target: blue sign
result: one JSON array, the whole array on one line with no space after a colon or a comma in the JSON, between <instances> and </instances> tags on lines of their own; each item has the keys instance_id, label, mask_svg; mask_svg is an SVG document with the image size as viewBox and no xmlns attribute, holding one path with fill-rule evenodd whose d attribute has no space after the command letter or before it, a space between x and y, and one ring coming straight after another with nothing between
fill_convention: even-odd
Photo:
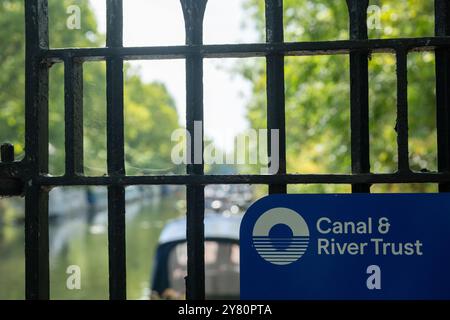
<instances>
[{"instance_id":1,"label":"blue sign","mask_svg":"<svg viewBox=\"0 0 450 320\"><path fill-rule=\"evenodd\" d=\"M450 194L347 194L343 195L272 195L259 200L249 208L241 223L240 236L241 299L279 299L294 300L299 299L328 300L355 299L359 300L388 299L450 299Z\"/></svg>"}]
</instances>

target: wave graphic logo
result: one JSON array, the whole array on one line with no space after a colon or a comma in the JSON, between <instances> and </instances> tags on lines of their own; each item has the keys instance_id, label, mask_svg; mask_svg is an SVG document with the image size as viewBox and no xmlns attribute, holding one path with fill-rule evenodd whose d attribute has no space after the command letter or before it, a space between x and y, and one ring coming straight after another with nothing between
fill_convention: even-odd
<instances>
[{"instance_id":1,"label":"wave graphic logo","mask_svg":"<svg viewBox=\"0 0 450 320\"><path fill-rule=\"evenodd\" d=\"M265 260L276 265L288 265L296 261L302 257L308 248L309 242L309 229L304 219L299 213L287 208L274 208L262 214L256 222L253 231L253 245L260 256Z\"/></svg>"}]
</instances>

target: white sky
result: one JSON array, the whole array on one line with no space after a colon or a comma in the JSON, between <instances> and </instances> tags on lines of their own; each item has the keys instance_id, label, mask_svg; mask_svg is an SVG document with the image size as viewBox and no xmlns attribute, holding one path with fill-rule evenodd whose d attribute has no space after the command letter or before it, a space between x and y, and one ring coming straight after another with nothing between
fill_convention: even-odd
<instances>
[{"instance_id":1,"label":"white sky","mask_svg":"<svg viewBox=\"0 0 450 320\"><path fill-rule=\"evenodd\" d=\"M217 146L230 150L234 136L248 127L245 117L245 109L251 89L250 84L239 77L232 77L226 70L237 61L233 59L221 60L212 60L206 59L204 67L205 135L213 138ZM124 0L124 46L148 46L183 45L185 41L184 21L181 6L179 0ZM243 0L209 0L205 16L204 27L204 44L249 43L257 41L257 34L251 28L241 29L241 23L245 20L242 8ZM140 67L143 79L147 82L158 81L165 83L170 93L175 99L180 116L180 122L184 127L185 117L185 60L161 60L159 61L133 61L131 65ZM90 0L98 19L100 32L105 33L106 20L106 13L105 0Z\"/></svg>"}]
</instances>

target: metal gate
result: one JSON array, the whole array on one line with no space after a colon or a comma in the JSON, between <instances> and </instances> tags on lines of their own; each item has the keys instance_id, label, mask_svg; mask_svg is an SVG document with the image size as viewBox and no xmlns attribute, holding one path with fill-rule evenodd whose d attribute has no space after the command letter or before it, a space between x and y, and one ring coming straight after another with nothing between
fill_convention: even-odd
<instances>
[{"instance_id":1,"label":"metal gate","mask_svg":"<svg viewBox=\"0 0 450 320\"><path fill-rule=\"evenodd\" d=\"M269 184L269 193L285 193L287 184L350 184L354 192L369 193L371 184L392 183L438 183L441 192L450 192L450 34L450 0L435 0L436 37L421 38L368 40L367 23L367 9L369 0L347 0L350 17L350 40L342 41L302 42L286 43L283 38L283 0L265 0L267 43L228 45L202 45L202 24L207 0L181 0L186 28L186 45L165 47L123 47L122 35L123 29L122 0L107 0L107 43L105 48L65 49L49 49L47 0L25 0L26 12L26 158L22 161L14 161L14 151L12 145L4 144L1 149L0 178L0 196L25 196L26 221L25 225L26 299L49 299L49 287L48 193L52 187L97 185L108 187L109 290L111 299L126 299L125 208L125 187L132 185L185 185L187 189L187 220L188 272L186 287L188 299L205 299L204 250L204 186L212 184ZM230 175L222 176L204 175L204 164L187 165L187 175L155 176L127 176L124 167L123 61L137 59L186 59L187 112L186 126L194 140L194 121L203 121L203 58L258 57L263 56L267 62L267 129L280 129L280 171L275 175ZM284 78L284 56L327 55L331 54L350 54L351 96L351 146L352 174L286 174L286 154ZM407 56L412 51L434 51L436 56L437 129L438 137L438 173L417 173L410 170L408 156ZM391 174L374 174L370 172L369 151L368 90L368 57L373 52L395 53L397 60L397 116L398 172ZM108 175L100 177L83 176L83 62L102 59L107 65L107 156ZM63 63L65 70L65 175L61 177L48 176L48 122L49 68L55 63Z\"/></svg>"}]
</instances>

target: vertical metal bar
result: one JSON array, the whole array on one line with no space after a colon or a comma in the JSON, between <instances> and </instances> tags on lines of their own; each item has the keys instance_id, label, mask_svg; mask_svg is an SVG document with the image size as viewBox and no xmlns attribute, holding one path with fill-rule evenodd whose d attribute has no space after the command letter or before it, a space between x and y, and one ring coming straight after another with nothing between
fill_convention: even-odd
<instances>
[{"instance_id":1,"label":"vertical metal bar","mask_svg":"<svg viewBox=\"0 0 450 320\"><path fill-rule=\"evenodd\" d=\"M201 300L205 299L205 274L204 251L204 211L205 207L204 190L204 186L187 185L187 239L188 261L186 284L186 296L188 300ZM187 165L187 173L190 175L204 175L203 148L203 61L201 56L195 54L186 58L186 96L187 100L186 127L191 136L191 141L193 141L197 148L190 147L191 160L194 162ZM181 0L184 15L186 31L186 45L201 45L203 42L203 19L206 7L207 0ZM200 144L196 143L197 140L202 142Z\"/></svg>"},{"instance_id":2,"label":"vertical metal bar","mask_svg":"<svg viewBox=\"0 0 450 320\"><path fill-rule=\"evenodd\" d=\"M396 127L397 135L398 157L398 171L404 173L410 172L409 163L408 131L408 89L407 66L407 55L408 53L406 48L400 48L396 51L397 63L397 123Z\"/></svg>"},{"instance_id":3,"label":"vertical metal bar","mask_svg":"<svg viewBox=\"0 0 450 320\"><path fill-rule=\"evenodd\" d=\"M268 152L273 162L274 158L279 158L279 165L278 174L286 174L286 140L285 117L285 97L284 58L284 54L272 54L267 56L266 60L267 68L267 124L269 136L268 137ZM266 42L271 44L278 43L283 43L284 39L283 12L283 0L265 0L266 31ZM279 154L275 156L272 149L272 140L271 130L278 130L279 134ZM287 193L287 184L273 184L269 186L269 194Z\"/></svg>"},{"instance_id":4,"label":"vertical metal bar","mask_svg":"<svg viewBox=\"0 0 450 320\"><path fill-rule=\"evenodd\" d=\"M83 67L81 62L75 60L71 57L67 57L64 62L65 96L65 151L66 155L65 164L66 168L65 170L66 176L82 175L84 170L83 169Z\"/></svg>"},{"instance_id":5,"label":"vertical metal bar","mask_svg":"<svg viewBox=\"0 0 450 320\"><path fill-rule=\"evenodd\" d=\"M112 56L107 58L107 156L108 174L111 176L120 176L125 175L124 146L124 110L123 57ZM123 186L108 186L108 216L109 280L110 299L115 300L122 300L126 299L126 250L125 227L125 190ZM107 0L107 48L123 47L123 9L122 0Z\"/></svg>"},{"instance_id":6,"label":"vertical metal bar","mask_svg":"<svg viewBox=\"0 0 450 320\"><path fill-rule=\"evenodd\" d=\"M361 51L354 51L350 53L350 70L351 92L351 143L352 173L356 174L361 173L370 173L370 167L369 130L369 110L368 87L368 53L366 49ZM368 0L347 0L350 20L350 36L351 40L364 40L368 39L367 24L367 16ZM352 184L352 191L355 193L370 193L370 185L364 184Z\"/></svg>"},{"instance_id":7,"label":"vertical metal bar","mask_svg":"<svg viewBox=\"0 0 450 320\"><path fill-rule=\"evenodd\" d=\"M438 168L439 172L450 172L450 94L449 90L450 86L450 49L436 49L436 89L437 111L437 124ZM435 0L435 30L436 36L450 36L450 2L447 0ZM450 183L441 183L439 186L439 192L450 192Z\"/></svg>"},{"instance_id":8,"label":"vertical metal bar","mask_svg":"<svg viewBox=\"0 0 450 320\"><path fill-rule=\"evenodd\" d=\"M25 140L26 164L28 168L28 173L25 194L25 247L26 299L49 299L49 253L48 218L48 192L36 183L36 179L39 175L48 173L48 65L41 63L39 58L41 50L49 49L48 36L48 7L47 0L29 0L25 2L26 48L26 83Z\"/></svg>"}]
</instances>

